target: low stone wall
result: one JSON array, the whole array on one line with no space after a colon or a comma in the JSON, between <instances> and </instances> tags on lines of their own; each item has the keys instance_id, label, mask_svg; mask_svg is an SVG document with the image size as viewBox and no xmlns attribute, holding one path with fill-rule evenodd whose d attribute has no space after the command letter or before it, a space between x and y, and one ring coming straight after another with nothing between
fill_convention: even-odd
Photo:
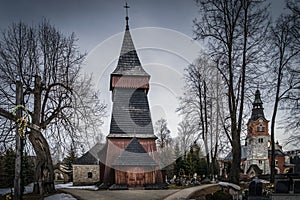
<instances>
[{"instance_id":1,"label":"low stone wall","mask_svg":"<svg viewBox=\"0 0 300 200\"><path fill-rule=\"evenodd\" d=\"M100 172L99 165L73 165L73 185L92 185L100 181Z\"/></svg>"},{"instance_id":2,"label":"low stone wall","mask_svg":"<svg viewBox=\"0 0 300 200\"><path fill-rule=\"evenodd\" d=\"M299 200L300 198L300 194L273 194L272 196L272 200Z\"/></svg>"}]
</instances>

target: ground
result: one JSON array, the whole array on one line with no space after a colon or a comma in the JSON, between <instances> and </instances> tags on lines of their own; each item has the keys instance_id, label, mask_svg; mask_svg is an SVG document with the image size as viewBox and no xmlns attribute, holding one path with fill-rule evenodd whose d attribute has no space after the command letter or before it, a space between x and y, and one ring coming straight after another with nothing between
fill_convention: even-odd
<instances>
[{"instance_id":1,"label":"ground","mask_svg":"<svg viewBox=\"0 0 300 200\"><path fill-rule=\"evenodd\" d=\"M33 184L28 184L30 185L25 186L25 189L23 197L24 200L43 200L41 199L50 200L76 200L76 198L75 198L69 194L63 193L60 191L58 191L52 194L50 194L44 197L40 197L42 196L36 194L32 194L33 188ZM91 190L95 190L98 188L95 186L73 186L73 184L72 183L68 183L66 184L59 184L55 185L55 188L58 190L62 188L85 189ZM7 200L6 198L6 194L12 193L10 188L1 188L0 191L0 200Z\"/></svg>"},{"instance_id":2,"label":"ground","mask_svg":"<svg viewBox=\"0 0 300 200\"><path fill-rule=\"evenodd\" d=\"M166 200L183 199L190 198L200 200L204 200L207 194L211 194L221 189L221 187L216 184L206 184L193 187L189 187L184 189L178 189L156 190L136 190L132 189L128 190L96 190L96 186L81 186L73 187L71 182L68 184L62 184L56 185L57 192L43 198L38 195L30 194L24 194L23 199L28 200L38 200L42 199L49 200L71 200L82 199L105 200L127 200L138 199L149 200L147 199L155 200L168 199ZM0 196L0 200L6 200L5 195L4 196ZM27 186L25 191L30 192L30 187ZM4 195L3 194L3 190L0 190L0 194Z\"/></svg>"},{"instance_id":3,"label":"ground","mask_svg":"<svg viewBox=\"0 0 300 200\"><path fill-rule=\"evenodd\" d=\"M202 200L206 200L205 196L208 194L212 194L217 191L222 189L221 188L220 186L211 186L213 187L204 188L199 191L198 191L191 196L191 199Z\"/></svg>"},{"instance_id":4,"label":"ground","mask_svg":"<svg viewBox=\"0 0 300 200\"><path fill-rule=\"evenodd\" d=\"M76 198L75 198L69 194L58 192L56 193L50 194L49 196L45 197L41 197L40 195L34 194L30 193L32 194L24 194L23 196L23 200L76 200ZM7 196L0 196L0 200L9 200L5 197Z\"/></svg>"},{"instance_id":5,"label":"ground","mask_svg":"<svg viewBox=\"0 0 300 200\"><path fill-rule=\"evenodd\" d=\"M112 190L100 190L96 191L84 190L80 190L67 188L65 189L60 189L60 191L72 194L72 196L76 197L78 199L83 199L90 200L88 199L99 200L131 200L135 199L139 200L140 199L147 200L151 199L152 200L160 200L180 190L176 189L178 190Z\"/></svg>"}]
</instances>

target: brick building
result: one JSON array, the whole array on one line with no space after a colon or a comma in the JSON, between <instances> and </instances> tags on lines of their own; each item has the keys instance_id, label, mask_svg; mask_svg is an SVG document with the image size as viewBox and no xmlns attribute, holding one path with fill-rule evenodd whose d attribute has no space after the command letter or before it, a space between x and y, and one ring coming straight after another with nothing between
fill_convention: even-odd
<instances>
[{"instance_id":1,"label":"brick building","mask_svg":"<svg viewBox=\"0 0 300 200\"><path fill-rule=\"evenodd\" d=\"M254 176L270 174L271 158L271 143L270 136L268 130L268 125L269 121L265 118L263 104L260 94L260 92L258 89L255 94L251 116L247 124L247 135L244 148L246 149L246 155L244 159L242 159L242 166L244 173L248 175L250 178ZM276 141L275 148L275 173L280 174L287 173L292 166L287 162L286 157L287 156L284 152L281 145Z\"/></svg>"}]
</instances>

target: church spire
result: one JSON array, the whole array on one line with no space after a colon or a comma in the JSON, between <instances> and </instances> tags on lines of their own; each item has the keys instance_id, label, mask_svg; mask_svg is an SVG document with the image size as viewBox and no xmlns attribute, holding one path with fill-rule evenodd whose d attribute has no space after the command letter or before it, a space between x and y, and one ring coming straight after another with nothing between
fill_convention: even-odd
<instances>
[{"instance_id":1,"label":"church spire","mask_svg":"<svg viewBox=\"0 0 300 200\"><path fill-rule=\"evenodd\" d=\"M127 3L126 3L124 7L125 9L126 7L126 29L124 35L122 46L121 45L121 50L116 69L114 70L113 74L124 75L146 76L150 76L145 71L142 66L139 58L134 44L130 33L128 22L128 9L129 7Z\"/></svg>"},{"instance_id":2,"label":"church spire","mask_svg":"<svg viewBox=\"0 0 300 200\"><path fill-rule=\"evenodd\" d=\"M254 103L253 101L252 105L253 105L252 111L251 120L256 120L261 117L264 118L263 105L261 98L259 89L257 89L255 93Z\"/></svg>"},{"instance_id":3,"label":"church spire","mask_svg":"<svg viewBox=\"0 0 300 200\"><path fill-rule=\"evenodd\" d=\"M253 103L253 107L256 108L263 108L262 105L263 104L261 100L260 93L259 89L257 89L255 94L255 98Z\"/></svg>"},{"instance_id":4,"label":"church spire","mask_svg":"<svg viewBox=\"0 0 300 200\"><path fill-rule=\"evenodd\" d=\"M150 76L143 68L139 58L131 36L128 23L128 9L129 7L127 2L124 7L126 10L126 29L125 31L120 54L115 70L112 72L110 82L110 91L117 87L118 88L143 88L147 93L149 88L149 82Z\"/></svg>"},{"instance_id":5,"label":"church spire","mask_svg":"<svg viewBox=\"0 0 300 200\"><path fill-rule=\"evenodd\" d=\"M129 30L129 26L128 21L129 21L128 12L128 8L130 8L127 3L127 1L124 7L126 10L126 18L125 16L126 24L126 30Z\"/></svg>"}]
</instances>

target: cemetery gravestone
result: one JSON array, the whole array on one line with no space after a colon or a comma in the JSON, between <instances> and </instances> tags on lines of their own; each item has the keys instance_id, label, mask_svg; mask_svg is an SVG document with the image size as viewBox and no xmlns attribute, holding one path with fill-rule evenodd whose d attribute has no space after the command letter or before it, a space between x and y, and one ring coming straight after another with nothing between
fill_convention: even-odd
<instances>
[{"instance_id":1,"label":"cemetery gravestone","mask_svg":"<svg viewBox=\"0 0 300 200\"><path fill-rule=\"evenodd\" d=\"M290 181L288 180L278 180L277 182L276 180L275 189L275 193L289 193L290 189Z\"/></svg>"},{"instance_id":2,"label":"cemetery gravestone","mask_svg":"<svg viewBox=\"0 0 300 200\"><path fill-rule=\"evenodd\" d=\"M294 180L294 193L300 193L300 180Z\"/></svg>"},{"instance_id":3,"label":"cemetery gravestone","mask_svg":"<svg viewBox=\"0 0 300 200\"><path fill-rule=\"evenodd\" d=\"M255 180L250 183L249 188L249 196L251 200L251 197L262 197L262 191L263 187L261 182L256 178L255 179Z\"/></svg>"}]
</instances>

